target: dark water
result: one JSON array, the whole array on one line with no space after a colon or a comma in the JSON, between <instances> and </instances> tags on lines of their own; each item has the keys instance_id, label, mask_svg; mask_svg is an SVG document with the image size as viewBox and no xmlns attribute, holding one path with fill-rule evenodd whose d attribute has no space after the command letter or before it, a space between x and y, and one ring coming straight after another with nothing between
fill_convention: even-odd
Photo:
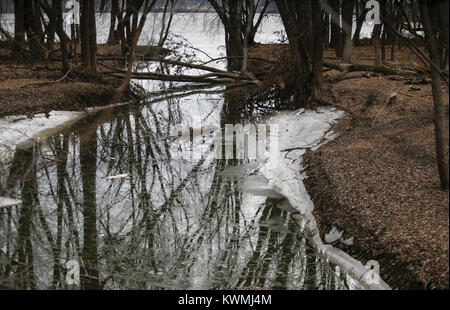
<instances>
[{"instance_id":1,"label":"dark water","mask_svg":"<svg viewBox=\"0 0 450 310\"><path fill-rule=\"evenodd\" d=\"M254 195L241 187L247 176L257 176L255 165L244 161L217 160L207 156L212 151L204 137L180 144L169 138L177 128L210 124L221 126L231 123L246 122L246 116L239 112L239 102L216 92L190 92L185 96L173 95L100 113L29 149L17 151L12 159L0 163L0 172L3 195L23 200L22 205L0 209L0 287L4 289L214 289L245 288L292 289L343 289L344 285L333 268L310 247L289 213L277 207L284 201ZM65 264L69 260L80 262L81 284L73 286L67 286ZM194 159L188 155L201 152L204 158Z\"/></svg>"}]
</instances>

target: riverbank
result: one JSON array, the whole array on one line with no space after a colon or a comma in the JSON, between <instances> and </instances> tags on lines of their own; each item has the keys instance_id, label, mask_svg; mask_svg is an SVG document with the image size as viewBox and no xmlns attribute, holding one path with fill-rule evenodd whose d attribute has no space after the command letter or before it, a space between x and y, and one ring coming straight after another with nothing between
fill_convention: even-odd
<instances>
[{"instance_id":1,"label":"riverbank","mask_svg":"<svg viewBox=\"0 0 450 310\"><path fill-rule=\"evenodd\" d=\"M385 67L409 73L400 75L385 75L373 72L354 72L343 74L331 68L325 71L325 89L322 93L321 104L329 104L347 113L347 118L333 126L339 137L314 152L309 151L302 159L307 177L304 181L306 189L314 203L313 214L317 222L321 239L326 240L325 236L334 227L343 232L344 241L353 237L353 245L346 245L338 241L333 244L364 264L371 260L378 260L381 268L381 277L394 289L449 289L449 192L441 190L436 160L431 81L426 68L418 64L416 57L404 46L397 54L394 61L385 61ZM289 58L288 46L274 45L270 47L261 46L257 55L272 60ZM352 60L356 64L373 65L374 53L372 46L355 48ZM340 59L336 58L333 50L325 50L325 62L339 63ZM443 94L448 113L448 88L442 83Z\"/></svg>"},{"instance_id":2,"label":"riverbank","mask_svg":"<svg viewBox=\"0 0 450 310\"><path fill-rule=\"evenodd\" d=\"M344 238L354 237L354 245L346 246L341 243L335 245L364 263L370 260L377 260L381 266L381 277L394 289L449 289L449 192L441 190L436 164L432 98L431 87L426 77L404 78L380 76L374 76L345 80L328 86L326 100L339 109L346 111L347 119L334 126L334 130L341 136L315 152L308 152L304 157L304 165L308 177L304 183L314 203L315 208L313 213L317 221L322 239L333 227L344 232ZM448 105L448 92L443 84L444 100Z\"/></svg>"},{"instance_id":3,"label":"riverbank","mask_svg":"<svg viewBox=\"0 0 450 310\"><path fill-rule=\"evenodd\" d=\"M31 119L35 114L43 113L47 114L53 111L85 111L87 108L110 105L117 89L121 84L121 79L101 74L105 67L99 65L99 74L89 74L75 67L66 73L62 73L60 61L50 60L33 63L17 63L9 57L9 51L5 46L0 46L0 117L12 115L25 115ZM120 46L98 45L98 57L120 56ZM154 56L160 50L156 47L139 46L136 54ZM136 97L132 92L121 99L126 101Z\"/></svg>"}]
</instances>

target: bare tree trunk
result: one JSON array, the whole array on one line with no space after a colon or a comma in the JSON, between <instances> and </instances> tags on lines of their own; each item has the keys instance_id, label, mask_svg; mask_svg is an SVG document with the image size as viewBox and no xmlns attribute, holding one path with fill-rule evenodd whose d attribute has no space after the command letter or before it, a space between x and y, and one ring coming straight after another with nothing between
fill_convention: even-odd
<instances>
[{"instance_id":1,"label":"bare tree trunk","mask_svg":"<svg viewBox=\"0 0 450 310\"><path fill-rule=\"evenodd\" d=\"M229 0L229 23L225 27L227 35L226 36L227 42L226 42L228 61L228 71L240 71L242 67L243 59L244 55L243 44L243 26L241 21L242 15L242 0Z\"/></svg>"},{"instance_id":2,"label":"bare tree trunk","mask_svg":"<svg viewBox=\"0 0 450 310\"><path fill-rule=\"evenodd\" d=\"M450 47L449 49L449 1L447 0L439 0L437 4L437 5L439 9L440 25L442 30L443 35L442 36L443 40L442 41L444 45L445 49L445 51L444 60L442 65L443 69L445 69L448 63Z\"/></svg>"},{"instance_id":3,"label":"bare tree trunk","mask_svg":"<svg viewBox=\"0 0 450 310\"><path fill-rule=\"evenodd\" d=\"M362 28L363 25L366 18L366 16L368 12L368 10L364 8L357 17L357 21L356 28L355 32L353 36L353 45L355 46L359 46L360 44L360 36ZM358 7L358 3L356 6Z\"/></svg>"},{"instance_id":4,"label":"bare tree trunk","mask_svg":"<svg viewBox=\"0 0 450 310\"><path fill-rule=\"evenodd\" d=\"M89 10L88 14L89 18L88 24L89 28L89 48L90 58L89 56L90 62L90 71L92 72L96 72L97 70L97 39L96 22L96 18L95 1L89 1L89 7L88 5Z\"/></svg>"},{"instance_id":5,"label":"bare tree trunk","mask_svg":"<svg viewBox=\"0 0 450 310\"><path fill-rule=\"evenodd\" d=\"M303 43L308 55L308 59L312 59L314 54L313 29L312 3L308 0L302 1L296 1L297 12L302 13L301 18L298 18L298 23L299 21L301 31L299 31L300 39Z\"/></svg>"},{"instance_id":6,"label":"bare tree trunk","mask_svg":"<svg viewBox=\"0 0 450 310\"><path fill-rule=\"evenodd\" d=\"M80 22L81 42L81 54L82 64L85 69L89 69L91 63L90 56L90 50L89 27L89 13L88 0L81 0L81 18Z\"/></svg>"},{"instance_id":7,"label":"bare tree trunk","mask_svg":"<svg viewBox=\"0 0 450 310\"><path fill-rule=\"evenodd\" d=\"M381 65L380 54L380 40L382 25L380 24L378 24L374 26L374 29L372 35L372 42L374 50L374 58L375 66L379 66Z\"/></svg>"},{"instance_id":8,"label":"bare tree trunk","mask_svg":"<svg viewBox=\"0 0 450 310\"><path fill-rule=\"evenodd\" d=\"M66 73L69 69L68 56L67 45L66 34L65 36L63 25L63 21L62 8L61 1L57 0L53 0L52 10L54 10L54 15L56 18L56 22L55 22L58 35L60 39L61 53L61 57L62 61L63 69Z\"/></svg>"},{"instance_id":9,"label":"bare tree trunk","mask_svg":"<svg viewBox=\"0 0 450 310\"><path fill-rule=\"evenodd\" d=\"M439 71L433 66L431 66L432 88L434 108L435 120L436 151L438 168L442 187L444 189L449 189L449 152L448 127L445 106L443 102L441 86L441 76ZM434 22L439 15L439 9L435 2L432 3L426 0L419 0L421 15L426 36L428 43L427 47L431 59L436 65L440 59L436 32L432 25L434 25L439 28L438 23L431 23L431 15Z\"/></svg>"},{"instance_id":10,"label":"bare tree trunk","mask_svg":"<svg viewBox=\"0 0 450 310\"><path fill-rule=\"evenodd\" d=\"M164 44L167 39L172 22L174 13L173 11L174 9L175 1L173 0L166 0L166 2L162 18L162 24L159 41L157 46L162 48ZM167 13L168 14L169 12L169 18L166 24ZM169 8L169 4L170 6L170 11Z\"/></svg>"},{"instance_id":11,"label":"bare tree trunk","mask_svg":"<svg viewBox=\"0 0 450 310\"><path fill-rule=\"evenodd\" d=\"M353 26L353 15L355 0L343 0L342 7L342 23L343 23L342 27L343 31L342 30L341 46L343 46L342 57L343 57L342 62L345 63L351 63L351 60L353 52L352 32Z\"/></svg>"},{"instance_id":12,"label":"bare tree trunk","mask_svg":"<svg viewBox=\"0 0 450 310\"><path fill-rule=\"evenodd\" d=\"M391 43L391 61L394 61L395 59L395 45L396 41L393 39Z\"/></svg>"},{"instance_id":13,"label":"bare tree trunk","mask_svg":"<svg viewBox=\"0 0 450 310\"><path fill-rule=\"evenodd\" d=\"M396 12L393 12L391 22L394 26L397 31L401 33L402 31L401 29L403 21L402 10L404 9L400 6L404 5L401 3L397 3L397 8ZM399 37L396 35L394 30L389 27L388 28L388 32L389 38L391 41L391 61L395 61L395 56L396 46L397 40L400 41Z\"/></svg>"},{"instance_id":14,"label":"bare tree trunk","mask_svg":"<svg viewBox=\"0 0 450 310\"><path fill-rule=\"evenodd\" d=\"M313 53L312 57L313 83L313 94L314 98L318 98L323 87L323 50L325 27L325 21L328 17L323 11L321 7L319 2L312 0L311 3L312 20L313 38Z\"/></svg>"},{"instance_id":15,"label":"bare tree trunk","mask_svg":"<svg viewBox=\"0 0 450 310\"><path fill-rule=\"evenodd\" d=\"M248 70L248 57L249 41L250 43L249 37L251 34L253 26L253 21L255 14L255 6L253 1L248 1L250 2L246 2L247 13L247 22L245 26L243 41L243 54L244 56L241 69L242 72L247 72Z\"/></svg>"},{"instance_id":16,"label":"bare tree trunk","mask_svg":"<svg viewBox=\"0 0 450 310\"><path fill-rule=\"evenodd\" d=\"M24 0L14 0L15 26L14 45L13 52L13 56L17 59L23 58L22 57L22 51L25 43L25 39L24 16Z\"/></svg>"},{"instance_id":17,"label":"bare tree trunk","mask_svg":"<svg viewBox=\"0 0 450 310\"><path fill-rule=\"evenodd\" d=\"M341 12L340 0L336 0L334 1L330 1L330 5L332 9L333 9L335 13L335 17L332 17L331 28L331 47L335 49L336 55L336 57L342 57L342 53L341 28L340 22Z\"/></svg>"},{"instance_id":18,"label":"bare tree trunk","mask_svg":"<svg viewBox=\"0 0 450 310\"><path fill-rule=\"evenodd\" d=\"M27 36L29 48L33 55L35 59L42 57L44 55L43 44L43 37L40 19L40 1L36 0L30 1L24 1L24 25Z\"/></svg>"},{"instance_id":19,"label":"bare tree trunk","mask_svg":"<svg viewBox=\"0 0 450 310\"><path fill-rule=\"evenodd\" d=\"M208 0L209 2L217 13L225 29L225 42L228 60L228 70L233 71L237 71L242 70L243 67L247 67L243 63L243 59L247 57L247 52L245 47L254 44L254 40L257 30L261 23L269 4L269 0L265 0L261 14L255 24L253 24L256 10L255 4L250 0L230 0L226 1ZM258 6L261 2L257 2ZM253 10L253 14L249 12Z\"/></svg>"},{"instance_id":20,"label":"bare tree trunk","mask_svg":"<svg viewBox=\"0 0 450 310\"><path fill-rule=\"evenodd\" d=\"M57 31L57 27L56 22L57 19L55 7L55 2L56 1L52 0L51 8L49 13L47 13L49 20L46 30L47 38L46 45L47 49L52 50L54 45Z\"/></svg>"},{"instance_id":21,"label":"bare tree trunk","mask_svg":"<svg viewBox=\"0 0 450 310\"><path fill-rule=\"evenodd\" d=\"M81 50L83 67L88 70L92 72L97 72L97 63L96 59L97 55L96 31L95 10L95 1L83 0L81 2L81 27Z\"/></svg>"},{"instance_id":22,"label":"bare tree trunk","mask_svg":"<svg viewBox=\"0 0 450 310\"><path fill-rule=\"evenodd\" d=\"M116 25L117 17L119 13L119 4L118 0L111 0L111 10L110 23L110 27L108 39L107 43L113 45L117 44L119 43L118 30L116 29Z\"/></svg>"},{"instance_id":23,"label":"bare tree trunk","mask_svg":"<svg viewBox=\"0 0 450 310\"><path fill-rule=\"evenodd\" d=\"M381 36L381 60L382 62L386 61L386 46L387 34L386 27L384 27Z\"/></svg>"},{"instance_id":24,"label":"bare tree trunk","mask_svg":"<svg viewBox=\"0 0 450 310\"><path fill-rule=\"evenodd\" d=\"M260 12L260 14L256 23L254 25L253 22L253 18L251 19L247 19L249 24L251 24L251 28L250 32L248 36L248 44L249 46L253 46L256 44L255 39L255 37L263 19L266 13L270 3L273 0L264 0L264 4ZM258 7L253 8L255 9L254 14L258 11ZM252 1L245 0L247 4L248 3L252 3ZM260 4L259 0L257 4Z\"/></svg>"},{"instance_id":25,"label":"bare tree trunk","mask_svg":"<svg viewBox=\"0 0 450 310\"><path fill-rule=\"evenodd\" d=\"M311 70L307 53L306 48L302 42L299 28L300 28L300 24L296 19L297 15L296 14L296 7L294 3L284 0L276 0L276 3L285 28L288 37L293 60L299 75L308 76L311 74Z\"/></svg>"},{"instance_id":26,"label":"bare tree trunk","mask_svg":"<svg viewBox=\"0 0 450 310\"><path fill-rule=\"evenodd\" d=\"M318 97L323 84L323 41L324 11L320 2L311 0L306 0L302 3L296 1L280 0L275 0L286 31L292 53L293 64L296 70L295 78L291 76L292 81L288 81L290 87L294 89L294 95L297 101L305 105L311 100ZM310 35L306 36L301 33L310 30ZM308 57L308 44L311 51L311 57ZM305 25L309 25L309 28L305 29ZM305 11L309 9L309 12Z\"/></svg>"},{"instance_id":27,"label":"bare tree trunk","mask_svg":"<svg viewBox=\"0 0 450 310\"><path fill-rule=\"evenodd\" d=\"M326 15L324 18L323 33L324 37L323 40L324 46L325 48L329 48L331 47L330 38L330 30L331 26L330 19L328 14L324 14Z\"/></svg>"}]
</instances>

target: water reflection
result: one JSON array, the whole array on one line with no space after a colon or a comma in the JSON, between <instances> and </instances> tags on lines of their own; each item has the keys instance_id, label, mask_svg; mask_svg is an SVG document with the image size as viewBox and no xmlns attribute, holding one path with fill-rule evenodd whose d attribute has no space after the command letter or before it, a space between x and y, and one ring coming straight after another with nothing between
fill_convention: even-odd
<instances>
[{"instance_id":1,"label":"water reflection","mask_svg":"<svg viewBox=\"0 0 450 310\"><path fill-rule=\"evenodd\" d=\"M214 92L183 95L169 94L163 99L124 107L88 120L29 149L17 151L11 162L1 164L0 183L5 184L8 195L23 200L23 205L0 209L0 288L27 289L41 288L70 289L65 280L65 261L74 260L80 262L81 276L80 289L218 289L241 288L296 289L340 289L344 286L331 267L317 255L302 236L295 222L283 206L287 203L281 199L264 197L244 188L251 176L257 176L256 163L247 161L215 160L212 146L215 141L209 137L198 137L193 141L174 141L168 138L179 128L197 127L209 124L222 128L226 124L247 123L247 118L242 113L241 101L229 91L224 97ZM196 152L203 156L188 156Z\"/></svg>"}]
</instances>

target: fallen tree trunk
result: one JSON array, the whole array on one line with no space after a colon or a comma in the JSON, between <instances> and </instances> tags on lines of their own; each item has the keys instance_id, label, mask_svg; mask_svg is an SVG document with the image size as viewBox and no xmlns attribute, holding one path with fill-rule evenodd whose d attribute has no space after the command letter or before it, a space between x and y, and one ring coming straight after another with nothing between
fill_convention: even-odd
<instances>
[{"instance_id":1,"label":"fallen tree trunk","mask_svg":"<svg viewBox=\"0 0 450 310\"><path fill-rule=\"evenodd\" d=\"M108 72L103 72L101 73L106 74L121 78L125 77L126 74L130 74L130 79L152 80L156 80L178 82L186 82L209 83L222 84L246 81L254 81L251 77L234 73L223 71L213 72L206 74L194 76L192 75L173 75L156 73L148 72L129 72L126 70L116 68L103 64L101 65L113 71Z\"/></svg>"},{"instance_id":2,"label":"fallen tree trunk","mask_svg":"<svg viewBox=\"0 0 450 310\"><path fill-rule=\"evenodd\" d=\"M356 79L361 78L370 78L369 72L363 72L357 75L348 76L347 74L350 72L342 72L337 76L333 78L327 77L326 80L328 82L335 83L340 82L344 80Z\"/></svg>"},{"instance_id":3,"label":"fallen tree trunk","mask_svg":"<svg viewBox=\"0 0 450 310\"><path fill-rule=\"evenodd\" d=\"M355 64L336 64L328 62L324 62L324 66L328 68L337 70L343 72L348 72L367 71L384 74L385 75L397 75L402 73L389 68L385 66L375 66L371 65Z\"/></svg>"},{"instance_id":4,"label":"fallen tree trunk","mask_svg":"<svg viewBox=\"0 0 450 310\"><path fill-rule=\"evenodd\" d=\"M130 77L131 79L148 80L170 81L173 82L184 82L207 83L218 84L235 83L239 79L231 78L223 78L217 77L213 74L209 74L200 76L176 75L169 75L153 73L139 73L133 72ZM119 78L125 78L125 73L121 72L103 72L106 74ZM243 78L239 81L248 81L248 78Z\"/></svg>"},{"instance_id":5,"label":"fallen tree trunk","mask_svg":"<svg viewBox=\"0 0 450 310\"><path fill-rule=\"evenodd\" d=\"M227 71L208 66L189 63L178 61L164 59L151 57L139 57L135 60L140 61L159 62L172 65L180 66L193 69L197 69L211 72L215 72L228 73ZM96 60L103 61L113 61L124 60L124 57L100 57Z\"/></svg>"}]
</instances>

